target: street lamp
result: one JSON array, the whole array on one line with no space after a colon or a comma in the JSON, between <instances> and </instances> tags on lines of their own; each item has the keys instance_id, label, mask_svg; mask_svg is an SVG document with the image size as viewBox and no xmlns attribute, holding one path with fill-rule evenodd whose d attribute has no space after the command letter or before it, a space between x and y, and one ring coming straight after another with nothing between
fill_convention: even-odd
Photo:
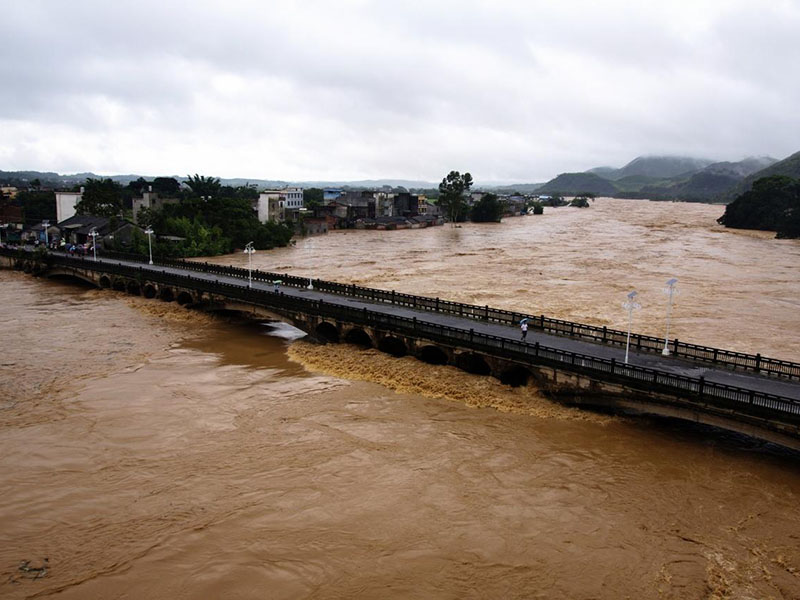
<instances>
[{"instance_id":1,"label":"street lamp","mask_svg":"<svg viewBox=\"0 0 800 600\"><path fill-rule=\"evenodd\" d=\"M628 311L628 326L626 346L624 363L628 363L630 341L632 322L632 315L634 310L641 308L641 305L634 300L637 295L637 291L631 291L627 296L628 300L621 305Z\"/></svg>"},{"instance_id":2,"label":"street lamp","mask_svg":"<svg viewBox=\"0 0 800 600\"><path fill-rule=\"evenodd\" d=\"M43 220L42 223L44 229L45 237L45 243L46 247L49 246L48 228L50 224L49 220Z\"/></svg>"},{"instance_id":3,"label":"street lamp","mask_svg":"<svg viewBox=\"0 0 800 600\"><path fill-rule=\"evenodd\" d=\"M94 261L97 261L96 246L96 239L98 235L98 234L95 228L93 228L89 234L92 237L93 241L92 245L94 258Z\"/></svg>"},{"instance_id":4,"label":"street lamp","mask_svg":"<svg viewBox=\"0 0 800 600\"><path fill-rule=\"evenodd\" d=\"M670 353L668 346L671 315L674 296L679 293L675 286L676 286L678 280L676 278L672 278L666 282L666 286L663 291L668 295L668 303L666 321L665 344L661 354L667 357Z\"/></svg>"},{"instance_id":5,"label":"street lamp","mask_svg":"<svg viewBox=\"0 0 800 600\"><path fill-rule=\"evenodd\" d=\"M248 287L252 287L252 256L255 252L252 241L245 246L244 253L248 254Z\"/></svg>"},{"instance_id":6,"label":"street lamp","mask_svg":"<svg viewBox=\"0 0 800 600\"><path fill-rule=\"evenodd\" d=\"M153 264L152 255L152 249L151 236L154 232L150 226L149 226L145 229L144 233L147 234L148 238L149 256L149 264L151 265Z\"/></svg>"}]
</instances>

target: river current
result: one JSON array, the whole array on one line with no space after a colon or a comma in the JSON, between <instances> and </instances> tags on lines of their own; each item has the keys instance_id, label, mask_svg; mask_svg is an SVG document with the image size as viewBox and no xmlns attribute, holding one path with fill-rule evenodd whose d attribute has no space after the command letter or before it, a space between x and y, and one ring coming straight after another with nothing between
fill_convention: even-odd
<instances>
[{"instance_id":1,"label":"river current","mask_svg":"<svg viewBox=\"0 0 800 600\"><path fill-rule=\"evenodd\" d=\"M0 598L410 598L783 599L800 598L800 458L743 437L661 420L610 416L553 405L532 386L512 389L493 379L344 345L313 346L284 324L247 322L117 293L0 270L0 387ZM682 340L800 361L800 240L774 240L769 233L728 231L715 224L720 206L599 199L589 209L549 209L541 216L507 218L503 223L388 232L348 231L297 240L296 246L253 255L258 268L626 328L625 295L635 288L643 308L634 314L634 330L663 336L666 310L665 280L679 278L671 332ZM246 266L246 254L215 257L216 262Z\"/></svg>"}]
</instances>

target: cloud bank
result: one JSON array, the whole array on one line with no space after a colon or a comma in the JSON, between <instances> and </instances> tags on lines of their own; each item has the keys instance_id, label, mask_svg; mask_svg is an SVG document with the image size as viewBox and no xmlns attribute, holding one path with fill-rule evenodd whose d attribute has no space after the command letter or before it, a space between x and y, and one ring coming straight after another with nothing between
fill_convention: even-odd
<instances>
[{"instance_id":1,"label":"cloud bank","mask_svg":"<svg viewBox=\"0 0 800 600\"><path fill-rule=\"evenodd\" d=\"M544 181L559 173L603 165L620 166L639 154L680 154L734 161L749 155L785 156L800 149L800 79L795 75L800 61L800 3L790 0L766 3L734 0L655 3L561 1L440 1L392 3L366 0L276 2L25 1L4 6L0 95L0 168L70 172L180 174L199 172L215 176L297 180L335 180L391 177L437 181L450 169L470 170L478 181Z\"/></svg>"}]
</instances>

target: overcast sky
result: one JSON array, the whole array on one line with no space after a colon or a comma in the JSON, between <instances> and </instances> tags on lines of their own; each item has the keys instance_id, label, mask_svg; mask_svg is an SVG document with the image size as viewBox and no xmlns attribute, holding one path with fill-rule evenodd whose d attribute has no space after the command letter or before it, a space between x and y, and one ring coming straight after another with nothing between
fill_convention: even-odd
<instances>
[{"instance_id":1,"label":"overcast sky","mask_svg":"<svg viewBox=\"0 0 800 600\"><path fill-rule=\"evenodd\" d=\"M357 0L289 1L0 0L4 27L0 40L0 169L163 175L207 174L212 176L294 180L342 180L396 178L438 181L451 169L471 172L477 181L535 182L601 165L621 166L641 154L678 154L729 161L760 154L783 158L800 148L800 0L586 1Z\"/></svg>"}]
</instances>

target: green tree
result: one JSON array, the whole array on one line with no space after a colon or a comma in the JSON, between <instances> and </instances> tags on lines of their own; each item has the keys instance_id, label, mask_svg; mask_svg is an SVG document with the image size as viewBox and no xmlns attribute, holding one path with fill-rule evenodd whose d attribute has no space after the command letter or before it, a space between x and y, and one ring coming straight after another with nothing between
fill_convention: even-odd
<instances>
[{"instance_id":1,"label":"green tree","mask_svg":"<svg viewBox=\"0 0 800 600\"><path fill-rule=\"evenodd\" d=\"M464 220L466 209L466 203L464 195L468 192L473 183L471 174L467 172L462 175L457 171L451 171L442 181L439 186L439 197L438 202L443 211L448 217L451 223L455 223Z\"/></svg>"},{"instance_id":2,"label":"green tree","mask_svg":"<svg viewBox=\"0 0 800 600\"><path fill-rule=\"evenodd\" d=\"M109 178L103 179L98 179L88 178L84 185L84 192L81 200L76 206L76 212L79 214L84 214L108 217L119 215L123 209L122 200L122 186Z\"/></svg>"},{"instance_id":3,"label":"green tree","mask_svg":"<svg viewBox=\"0 0 800 600\"><path fill-rule=\"evenodd\" d=\"M470 212L470 219L474 222L500 222L504 211L504 203L498 199L497 195L492 193L488 193L483 195L481 199L473 206Z\"/></svg>"},{"instance_id":4,"label":"green tree","mask_svg":"<svg viewBox=\"0 0 800 600\"><path fill-rule=\"evenodd\" d=\"M22 208L24 221L29 225L33 225L39 223L44 219L50 220L51 224L55 224L57 216L55 194L51 191L38 191L24 190L17 193L16 197L11 202L11 204Z\"/></svg>"},{"instance_id":5,"label":"green tree","mask_svg":"<svg viewBox=\"0 0 800 600\"><path fill-rule=\"evenodd\" d=\"M575 197L569 204L571 206L581 208L585 208L590 206L589 202L589 198L587 194L582 194Z\"/></svg>"},{"instance_id":6,"label":"green tree","mask_svg":"<svg viewBox=\"0 0 800 600\"><path fill-rule=\"evenodd\" d=\"M239 186L235 187L233 191L233 197L250 201L258 200L259 196L256 184L252 185L248 184L247 185Z\"/></svg>"},{"instance_id":7,"label":"green tree","mask_svg":"<svg viewBox=\"0 0 800 600\"><path fill-rule=\"evenodd\" d=\"M140 197L147 188L150 183L140 176L137 180L129 182L128 186L127 186L130 192Z\"/></svg>"},{"instance_id":8,"label":"green tree","mask_svg":"<svg viewBox=\"0 0 800 600\"><path fill-rule=\"evenodd\" d=\"M727 227L776 231L778 237L800 237L800 181L780 174L755 180L752 189L742 194L726 206L725 213L717 221Z\"/></svg>"},{"instance_id":9,"label":"green tree","mask_svg":"<svg viewBox=\"0 0 800 600\"><path fill-rule=\"evenodd\" d=\"M293 229L285 224L260 223L252 206L252 199L243 196L252 196L255 191L250 185L227 190L220 186L220 194L203 199L193 196L186 198L181 203L164 205L162 210L144 214L158 235L186 238L179 241L161 241L158 252L163 256L200 256L227 253L244 246L252 240L256 249L267 249L288 244L293 234Z\"/></svg>"},{"instance_id":10,"label":"green tree","mask_svg":"<svg viewBox=\"0 0 800 600\"><path fill-rule=\"evenodd\" d=\"M175 178L169 177L157 177L152 181L153 191L162 196L169 197L174 197L180 194L180 183Z\"/></svg>"},{"instance_id":11,"label":"green tree","mask_svg":"<svg viewBox=\"0 0 800 600\"><path fill-rule=\"evenodd\" d=\"M219 178L200 176L196 174L193 176L189 175L186 184L191 190L192 194L199 197L203 197L207 198L212 197L219 196L222 188Z\"/></svg>"},{"instance_id":12,"label":"green tree","mask_svg":"<svg viewBox=\"0 0 800 600\"><path fill-rule=\"evenodd\" d=\"M324 194L323 190L319 188L308 188L303 190L304 206L310 210L312 210L317 207L322 206Z\"/></svg>"}]
</instances>

